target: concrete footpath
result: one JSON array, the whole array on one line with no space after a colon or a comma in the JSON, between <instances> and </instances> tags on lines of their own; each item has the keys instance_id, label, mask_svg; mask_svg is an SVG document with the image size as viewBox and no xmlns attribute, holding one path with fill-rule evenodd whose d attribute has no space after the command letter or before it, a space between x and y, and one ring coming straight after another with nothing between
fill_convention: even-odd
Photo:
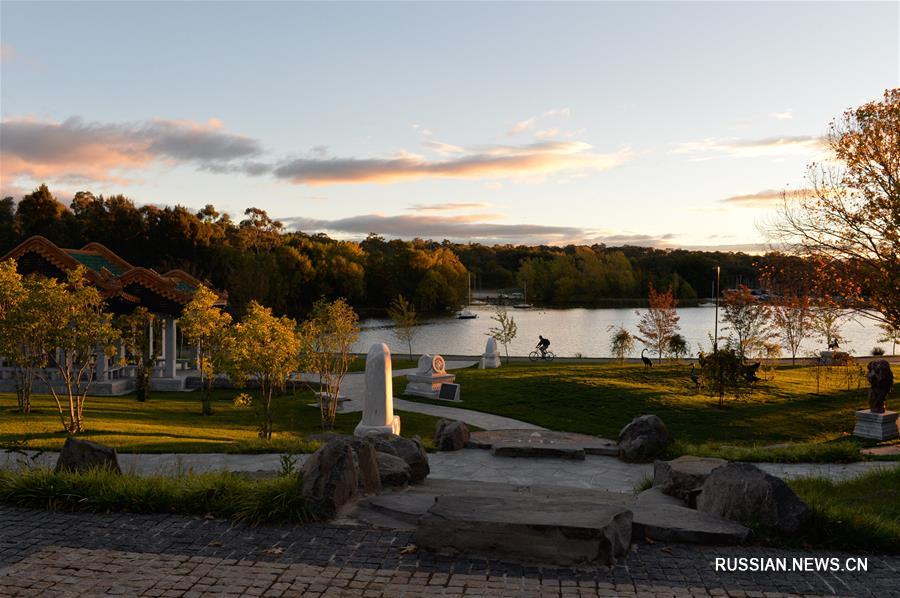
<instances>
[{"instance_id":1,"label":"concrete footpath","mask_svg":"<svg viewBox=\"0 0 900 598\"><path fill-rule=\"evenodd\" d=\"M626 463L614 457L588 455L584 461L530 458L506 458L493 456L489 450L465 449L460 451L429 454L430 478L456 480L493 482L520 485L544 484L621 492L630 492L652 473L652 465ZM190 472L196 473L223 471L268 474L277 473L281 468L281 454L242 454L202 453L198 454L120 454L118 458L123 471L144 475L158 474L173 475ZM900 462L858 462L847 464L783 464L761 463L757 465L765 471L785 479L810 476L819 476L837 480L848 479L875 469L900 467ZM56 452L39 453L31 451L18 452L2 451L0 455L0 469L12 470L25 466L53 467L58 457ZM297 465L302 464L309 455L294 455Z\"/></svg>"}]
</instances>

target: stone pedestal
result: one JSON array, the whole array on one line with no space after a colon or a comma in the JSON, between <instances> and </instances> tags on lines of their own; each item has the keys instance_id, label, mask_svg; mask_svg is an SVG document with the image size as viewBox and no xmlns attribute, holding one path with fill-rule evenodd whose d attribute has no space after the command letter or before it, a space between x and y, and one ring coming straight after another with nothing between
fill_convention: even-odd
<instances>
[{"instance_id":1,"label":"stone pedestal","mask_svg":"<svg viewBox=\"0 0 900 598\"><path fill-rule=\"evenodd\" d=\"M486 343L485 352L482 357L483 369L490 369L499 368L501 364L501 360L496 341L493 337L489 337Z\"/></svg>"},{"instance_id":2,"label":"stone pedestal","mask_svg":"<svg viewBox=\"0 0 900 598\"><path fill-rule=\"evenodd\" d=\"M376 343L369 349L366 360L365 373L365 382L366 386L362 419L355 429L354 435L358 436L390 434L399 435L400 431L400 417L393 414L393 404L392 369L390 349L383 343Z\"/></svg>"},{"instance_id":3,"label":"stone pedestal","mask_svg":"<svg viewBox=\"0 0 900 598\"><path fill-rule=\"evenodd\" d=\"M900 435L898 428L898 412L886 411L883 413L873 413L870 409L856 411L856 425L852 434L862 438L878 440L888 440L896 438Z\"/></svg>"},{"instance_id":4,"label":"stone pedestal","mask_svg":"<svg viewBox=\"0 0 900 598\"><path fill-rule=\"evenodd\" d=\"M454 383L455 375L446 372L444 359L439 355L432 357L428 354L420 356L416 373L408 375L408 383L404 394L438 400L441 386L445 383Z\"/></svg>"}]
</instances>

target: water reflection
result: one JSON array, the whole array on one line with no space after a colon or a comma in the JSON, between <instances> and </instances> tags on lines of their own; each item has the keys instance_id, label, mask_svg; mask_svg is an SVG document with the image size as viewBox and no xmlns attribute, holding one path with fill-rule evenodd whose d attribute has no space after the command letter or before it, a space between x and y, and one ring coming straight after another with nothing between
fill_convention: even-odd
<instances>
[{"instance_id":1,"label":"water reflection","mask_svg":"<svg viewBox=\"0 0 900 598\"><path fill-rule=\"evenodd\" d=\"M611 309L579 309L544 309L510 310L518 326L518 335L509 348L510 355L526 356L538 342L538 334L551 339L551 349L559 356L609 357L610 326L622 326L636 334L639 317L633 308ZM451 318L432 319L422 325L413 343L413 351L448 354L475 355L483 352L489 328L497 324L489 318L494 312L491 306L473 306L471 310L478 314L478 319L462 320ZM707 349L714 325L714 307L687 307L679 309L681 333L689 343L691 352L694 356L699 349ZM868 355L876 343L880 331L872 322L865 320L850 320L843 326L842 335L846 339L841 348L857 355ZM362 322L363 331L355 347L357 352L365 352L373 342L387 342L393 353L402 354L408 351L407 346L393 335L391 321L387 319L367 319ZM824 342L817 338L809 338L803 344L799 354L804 356L824 349ZM638 356L642 347L639 342L632 357ZM726 334L724 325L720 322L720 336Z\"/></svg>"}]
</instances>

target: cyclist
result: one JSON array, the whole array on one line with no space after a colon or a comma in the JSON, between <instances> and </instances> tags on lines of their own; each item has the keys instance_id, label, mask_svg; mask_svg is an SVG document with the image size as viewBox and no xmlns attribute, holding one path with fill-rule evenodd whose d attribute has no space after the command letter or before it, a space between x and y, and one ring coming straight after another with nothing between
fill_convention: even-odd
<instances>
[{"instance_id":1,"label":"cyclist","mask_svg":"<svg viewBox=\"0 0 900 598\"><path fill-rule=\"evenodd\" d=\"M546 353L548 348L550 344L550 340L539 335L539 342L536 347L541 353L542 359L546 358Z\"/></svg>"}]
</instances>

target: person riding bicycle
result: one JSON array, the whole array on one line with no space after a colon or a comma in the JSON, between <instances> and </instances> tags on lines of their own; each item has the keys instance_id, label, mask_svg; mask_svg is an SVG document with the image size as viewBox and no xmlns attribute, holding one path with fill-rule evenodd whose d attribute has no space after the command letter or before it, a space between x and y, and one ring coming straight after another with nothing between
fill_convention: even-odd
<instances>
[{"instance_id":1,"label":"person riding bicycle","mask_svg":"<svg viewBox=\"0 0 900 598\"><path fill-rule=\"evenodd\" d=\"M536 347L536 349L540 350L542 358L546 357L547 350L550 344L550 340L539 335L540 340Z\"/></svg>"}]
</instances>

